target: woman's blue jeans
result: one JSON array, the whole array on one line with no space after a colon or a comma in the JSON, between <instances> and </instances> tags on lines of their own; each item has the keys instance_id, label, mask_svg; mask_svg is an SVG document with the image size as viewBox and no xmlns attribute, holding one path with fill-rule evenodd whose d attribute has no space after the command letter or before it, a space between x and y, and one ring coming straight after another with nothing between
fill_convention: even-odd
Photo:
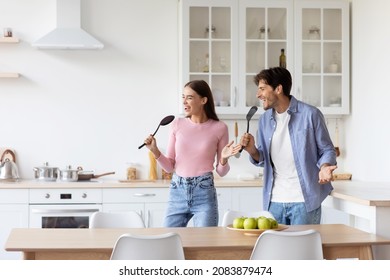
<instances>
[{"instance_id":1,"label":"woman's blue jeans","mask_svg":"<svg viewBox=\"0 0 390 280\"><path fill-rule=\"evenodd\" d=\"M205 227L218 226L218 205L216 191L214 185L213 173L209 172L201 176L191 177L181 177L173 173L173 175L170 186L169 198L167 211L164 223L164 227L186 227L190 219L193 218L193 223L195 227Z\"/></svg>"}]
</instances>

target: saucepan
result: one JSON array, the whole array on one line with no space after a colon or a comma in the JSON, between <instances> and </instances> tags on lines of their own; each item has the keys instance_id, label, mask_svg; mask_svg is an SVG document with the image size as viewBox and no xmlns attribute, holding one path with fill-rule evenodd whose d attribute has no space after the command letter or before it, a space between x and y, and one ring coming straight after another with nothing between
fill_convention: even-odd
<instances>
[{"instance_id":1,"label":"saucepan","mask_svg":"<svg viewBox=\"0 0 390 280\"><path fill-rule=\"evenodd\" d=\"M59 170L59 177L61 181L69 182L73 182L78 181L79 175L78 176L79 170L77 169L71 169L73 168L69 165L64 169Z\"/></svg>"},{"instance_id":2,"label":"saucepan","mask_svg":"<svg viewBox=\"0 0 390 280\"><path fill-rule=\"evenodd\" d=\"M34 178L38 180L49 181L56 181L58 177L59 169L56 167L51 167L48 162L44 162L43 166L33 168L34 172Z\"/></svg>"},{"instance_id":3,"label":"saucepan","mask_svg":"<svg viewBox=\"0 0 390 280\"><path fill-rule=\"evenodd\" d=\"M59 171L59 177L61 181L68 182L86 181L104 176L108 175L115 174L115 172L110 172L97 175L96 175L91 171L84 171L82 167L78 167L77 169L72 169L71 165L66 167L66 168Z\"/></svg>"}]
</instances>

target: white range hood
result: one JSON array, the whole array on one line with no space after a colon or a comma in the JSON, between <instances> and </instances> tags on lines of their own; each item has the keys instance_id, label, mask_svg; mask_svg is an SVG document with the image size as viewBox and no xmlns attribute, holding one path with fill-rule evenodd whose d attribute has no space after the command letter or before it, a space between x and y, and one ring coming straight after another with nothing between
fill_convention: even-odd
<instances>
[{"instance_id":1,"label":"white range hood","mask_svg":"<svg viewBox=\"0 0 390 280\"><path fill-rule=\"evenodd\" d=\"M32 46L43 49L101 49L105 46L81 28L81 15L80 8L81 10L80 0L57 0L57 27L53 30L33 43Z\"/></svg>"}]
</instances>

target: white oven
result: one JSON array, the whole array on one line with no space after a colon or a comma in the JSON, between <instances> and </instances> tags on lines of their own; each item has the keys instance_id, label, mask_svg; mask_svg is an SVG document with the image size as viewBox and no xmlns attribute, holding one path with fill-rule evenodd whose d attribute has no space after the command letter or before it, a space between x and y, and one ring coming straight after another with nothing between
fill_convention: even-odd
<instances>
[{"instance_id":1,"label":"white oven","mask_svg":"<svg viewBox=\"0 0 390 280\"><path fill-rule=\"evenodd\" d=\"M102 191L99 189L31 189L30 192L29 215L29 227L34 228L88 228L90 215L95 212L102 210Z\"/></svg>"}]
</instances>

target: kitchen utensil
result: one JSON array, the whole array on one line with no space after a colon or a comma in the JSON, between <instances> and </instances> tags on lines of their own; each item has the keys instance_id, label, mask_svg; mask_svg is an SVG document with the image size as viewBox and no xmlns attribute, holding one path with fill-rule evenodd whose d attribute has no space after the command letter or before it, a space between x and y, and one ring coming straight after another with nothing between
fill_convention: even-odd
<instances>
[{"instance_id":1,"label":"kitchen utensil","mask_svg":"<svg viewBox=\"0 0 390 280\"><path fill-rule=\"evenodd\" d=\"M257 106L252 106L248 112L246 116L247 122L247 131L245 132L249 133L249 124L251 119L256 112L257 112L258 108ZM245 147L242 147L239 152L241 153L244 148Z\"/></svg>"},{"instance_id":2,"label":"kitchen utensil","mask_svg":"<svg viewBox=\"0 0 390 280\"><path fill-rule=\"evenodd\" d=\"M336 157L340 156L339 140L339 135L338 122L336 118L335 131L335 145Z\"/></svg>"},{"instance_id":3,"label":"kitchen utensil","mask_svg":"<svg viewBox=\"0 0 390 280\"><path fill-rule=\"evenodd\" d=\"M109 172L97 175L95 175L92 173L84 174L79 172L78 175L78 181L85 181L98 178L104 176L115 174L115 172Z\"/></svg>"},{"instance_id":4,"label":"kitchen utensil","mask_svg":"<svg viewBox=\"0 0 390 280\"><path fill-rule=\"evenodd\" d=\"M65 168L67 169L59 170L59 177L61 181L72 182L78 181L78 176L79 170L77 169L72 169L72 167L70 165Z\"/></svg>"},{"instance_id":5,"label":"kitchen utensil","mask_svg":"<svg viewBox=\"0 0 390 280\"><path fill-rule=\"evenodd\" d=\"M149 180L156 180L157 178L157 164L156 159L154 155L150 150L149 153L149 161L150 165L149 170Z\"/></svg>"},{"instance_id":6,"label":"kitchen utensil","mask_svg":"<svg viewBox=\"0 0 390 280\"><path fill-rule=\"evenodd\" d=\"M3 153L0 160L0 179L5 180L14 180L19 179L19 175L18 170L16 163L16 158L14 152L8 149L3 152ZM12 155L12 159L6 158L4 157L8 154Z\"/></svg>"},{"instance_id":7,"label":"kitchen utensil","mask_svg":"<svg viewBox=\"0 0 390 280\"><path fill-rule=\"evenodd\" d=\"M175 117L173 115L169 115L169 116L164 117L161 121L154 133L153 132L152 136L156 136L155 135L157 132L160 126L164 126L167 125L173 121ZM144 145L145 147L145 143L141 145L137 148L140 149L141 149Z\"/></svg>"},{"instance_id":8,"label":"kitchen utensil","mask_svg":"<svg viewBox=\"0 0 390 280\"><path fill-rule=\"evenodd\" d=\"M234 131L235 137L235 143L237 146L238 142L238 124L239 123L235 122L235 133ZM234 156L237 158L239 158L241 155L241 153L238 153Z\"/></svg>"},{"instance_id":9,"label":"kitchen utensil","mask_svg":"<svg viewBox=\"0 0 390 280\"><path fill-rule=\"evenodd\" d=\"M46 162L40 167L33 167L34 173L35 180L36 179L44 181L55 181L57 180L59 171L57 167L50 167L48 162Z\"/></svg>"}]
</instances>

